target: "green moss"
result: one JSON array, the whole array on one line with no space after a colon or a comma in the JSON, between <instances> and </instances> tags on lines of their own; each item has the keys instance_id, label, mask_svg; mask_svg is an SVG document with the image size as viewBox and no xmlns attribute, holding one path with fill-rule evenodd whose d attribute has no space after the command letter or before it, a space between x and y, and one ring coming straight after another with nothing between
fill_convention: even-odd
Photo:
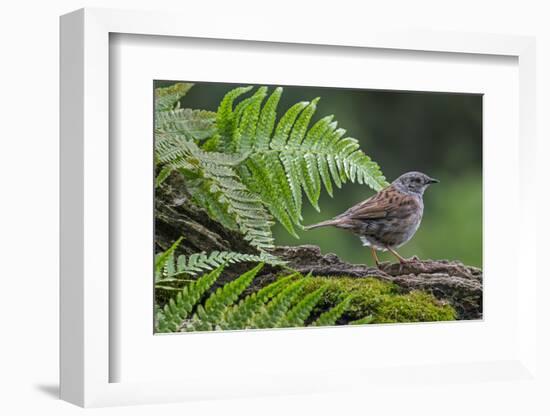
<instances>
[{"instance_id":1,"label":"green moss","mask_svg":"<svg viewBox=\"0 0 550 416\"><path fill-rule=\"evenodd\" d=\"M319 314L338 303L350 294L354 296L342 318L338 323L341 324L362 319L371 315L371 323L422 322L456 320L456 313L452 306L444 304L429 293L418 291L413 291L403 294L397 285L374 278L324 277L315 277L308 280L305 287L306 291L312 291L326 284L326 289L322 298L312 315Z\"/></svg>"},{"instance_id":2,"label":"green moss","mask_svg":"<svg viewBox=\"0 0 550 416\"><path fill-rule=\"evenodd\" d=\"M387 299L378 309L378 314L374 321L379 323L402 322L418 322L441 321L452 320L456 319L456 311L449 305L443 305L436 300L433 295L419 291L413 291L407 294L394 296Z\"/></svg>"}]
</instances>

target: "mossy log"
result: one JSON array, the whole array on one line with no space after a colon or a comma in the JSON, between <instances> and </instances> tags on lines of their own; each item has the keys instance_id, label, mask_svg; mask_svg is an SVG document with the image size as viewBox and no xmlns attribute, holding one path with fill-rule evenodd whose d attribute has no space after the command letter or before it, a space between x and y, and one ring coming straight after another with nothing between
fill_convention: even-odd
<instances>
[{"instance_id":1,"label":"mossy log","mask_svg":"<svg viewBox=\"0 0 550 416\"><path fill-rule=\"evenodd\" d=\"M334 254L322 254L320 247L308 245L298 246L279 246L272 253L288 262L287 266L304 274L310 273L314 276L327 276L337 278L343 276L357 278L372 277L396 284L404 293L419 290L433 294L436 298L453 306L457 313L457 319L482 319L482 270L455 261L445 260L418 260L402 265L398 263L382 263L380 269L361 264L351 264L343 261ZM186 238L178 249L178 253L189 254L205 251L234 251L253 254L257 251L247 243L238 232L226 228L209 218L205 212L193 205L183 183L175 175L156 191L155 245L158 250L165 250L182 235ZM278 276L285 273L281 267L266 266L249 290L255 290L274 280ZM229 266L223 278L218 281L220 285L249 269L251 264L242 263Z\"/></svg>"},{"instance_id":2,"label":"mossy log","mask_svg":"<svg viewBox=\"0 0 550 416\"><path fill-rule=\"evenodd\" d=\"M301 246L286 246L278 247L273 253L288 261L288 266L302 273L309 273L313 275L338 277L343 276L362 278L368 276L395 283L405 291L420 290L432 293L436 298L447 301L456 309L459 319L482 319L482 271L477 268L464 265L458 261L440 260L416 260L403 265L396 263L382 263L380 269L361 264L352 264L344 262L337 256L333 254L322 254L318 246L303 245ZM272 277L263 275L264 280Z\"/></svg>"}]
</instances>

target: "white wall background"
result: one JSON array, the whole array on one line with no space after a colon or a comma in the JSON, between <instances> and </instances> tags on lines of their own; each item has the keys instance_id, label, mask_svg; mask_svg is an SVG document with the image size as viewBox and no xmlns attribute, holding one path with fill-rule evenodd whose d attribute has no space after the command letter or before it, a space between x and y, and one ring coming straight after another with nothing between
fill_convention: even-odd
<instances>
[{"instance_id":1,"label":"white wall background","mask_svg":"<svg viewBox=\"0 0 550 416\"><path fill-rule=\"evenodd\" d=\"M1 273L0 298L2 340L0 344L0 413L7 415L32 414L77 414L84 410L57 400L58 352L58 153L58 16L81 7L105 7L185 11L189 19L203 19L208 26L209 14L237 15L236 30L243 30L246 19L274 19L280 22L282 31L288 25L326 24L327 31L334 30L333 20L345 21L349 25L367 26L376 22L398 27L428 27L433 29L535 35L538 39L538 93L539 171L532 174L538 177L541 195L540 206L532 208L541 214L548 211L548 169L542 167L549 155L550 125L547 120L550 113L550 34L546 1L464 0L451 2L438 0L370 1L337 0L327 1L232 1L104 0L73 1L65 0L20 0L3 3L0 12L0 140L1 198L0 203ZM165 413L192 414L362 414L442 414L446 415L493 414L549 414L550 403L544 398L550 390L550 384L535 390L529 382L519 386L503 382L474 386L460 384L419 389L400 386L388 387L386 394L373 397L367 390L361 397L343 394L240 400L92 410L95 414L110 415ZM541 340L540 367L548 376L550 344L547 325L539 331ZM544 282L539 286L541 320L548 324L550 307L545 304L550 283ZM549 248L543 235L549 234L548 220L539 229L539 249Z\"/></svg>"}]
</instances>

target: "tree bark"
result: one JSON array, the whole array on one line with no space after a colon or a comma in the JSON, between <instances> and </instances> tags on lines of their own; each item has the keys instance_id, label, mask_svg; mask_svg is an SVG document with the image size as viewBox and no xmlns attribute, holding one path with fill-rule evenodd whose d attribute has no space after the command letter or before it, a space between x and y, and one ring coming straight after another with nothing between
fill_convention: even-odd
<instances>
[{"instance_id":1,"label":"tree bark","mask_svg":"<svg viewBox=\"0 0 550 416\"><path fill-rule=\"evenodd\" d=\"M361 264L346 263L333 253L322 254L319 247L308 245L276 247L273 253L287 262L287 267L305 274L310 273L314 276L340 277L345 276L358 278L373 277L396 284L405 292L413 290L422 290L433 294L436 298L448 302L456 309L459 319L482 319L482 270L462 264L458 261L436 260L415 261L405 264L382 263L380 269ZM233 251L252 254L258 252L246 242L239 233L228 229L209 218L205 212L193 205L182 181L173 175L168 183L157 189L156 195L155 242L157 250L165 250L183 234L184 242L178 249L178 253L189 254L205 251ZM282 267L266 266L255 280L253 286L248 290L255 290L274 280L278 276L285 272ZM241 263L229 266L217 285L221 285L251 268L251 264Z\"/></svg>"},{"instance_id":2,"label":"tree bark","mask_svg":"<svg viewBox=\"0 0 550 416\"><path fill-rule=\"evenodd\" d=\"M380 269L361 264L352 264L344 262L337 256L331 253L323 255L319 247L307 245L287 247L287 246L278 247L273 253L288 261L288 266L304 274L310 273L314 276L346 276L359 278L368 277L375 277L385 281L393 282L405 291L420 290L429 292L439 299L447 301L456 309L459 319L482 319L482 271L477 268L465 265L458 261L438 260L413 261L403 265L396 263L382 263ZM267 280L274 277L268 276L262 276Z\"/></svg>"}]
</instances>

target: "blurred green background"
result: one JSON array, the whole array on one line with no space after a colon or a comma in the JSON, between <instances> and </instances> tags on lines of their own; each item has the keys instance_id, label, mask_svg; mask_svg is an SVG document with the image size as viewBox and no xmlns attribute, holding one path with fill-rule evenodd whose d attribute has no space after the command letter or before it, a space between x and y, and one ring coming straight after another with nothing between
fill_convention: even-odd
<instances>
[{"instance_id":1,"label":"blurred green background","mask_svg":"<svg viewBox=\"0 0 550 416\"><path fill-rule=\"evenodd\" d=\"M341 127L347 129L347 135L359 140L363 151L379 164L389 182L405 172L414 170L421 171L442 181L426 190L424 216L421 226L411 241L398 250L405 257L416 255L423 259L455 259L474 266L482 266L482 96L476 94L437 93L286 86L278 108L279 117L295 102L321 97L313 122L326 115L333 114ZM369 250L361 245L360 240L351 233L333 228L323 228L300 232L300 241L293 238L278 224L274 229L277 245L314 244L320 246L323 252L332 252L349 262L373 264ZM324 191L320 201L321 213L316 212L304 198L304 224L312 224L332 217L374 194L368 186L347 183L330 198ZM199 82L182 101L184 107L215 111L224 94L239 84L211 83ZM394 261L390 254L382 253L381 259ZM160 81L155 86L167 86L174 82Z\"/></svg>"}]
</instances>

